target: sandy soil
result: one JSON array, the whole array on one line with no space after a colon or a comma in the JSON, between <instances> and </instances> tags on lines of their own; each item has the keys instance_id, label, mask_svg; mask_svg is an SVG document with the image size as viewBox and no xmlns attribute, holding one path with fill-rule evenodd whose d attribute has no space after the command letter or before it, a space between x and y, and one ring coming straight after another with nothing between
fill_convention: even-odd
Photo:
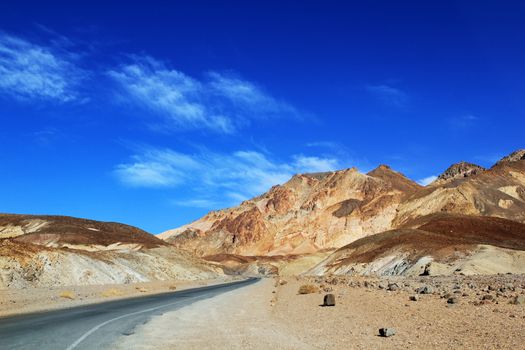
<instances>
[{"instance_id":1,"label":"sandy soil","mask_svg":"<svg viewBox=\"0 0 525 350\"><path fill-rule=\"evenodd\" d=\"M150 322L137 328L133 335L123 336L115 345L115 349L225 349L306 349L311 348L308 344L293 334L282 324L276 323L270 302L274 288L273 279L264 279L258 283L220 295L214 298L204 300L178 310L154 317Z\"/></svg>"},{"instance_id":2,"label":"sandy soil","mask_svg":"<svg viewBox=\"0 0 525 350\"><path fill-rule=\"evenodd\" d=\"M125 284L117 284L73 286L42 288L6 289L0 289L0 317L8 316L18 314L73 307L75 306L126 298L142 295L155 294L184 289L227 282L236 279L235 277L225 277L219 279L190 281L159 281Z\"/></svg>"},{"instance_id":3,"label":"sandy soil","mask_svg":"<svg viewBox=\"0 0 525 350\"><path fill-rule=\"evenodd\" d=\"M123 336L115 346L119 349L322 349L391 349L395 348L422 349L439 349L450 348L470 349L521 348L525 342L525 304L515 305L508 302L516 296L524 294L525 276L510 275L490 277L457 277L406 279L399 278L394 280L401 287L396 291L389 291L384 287L393 281L358 278L342 280L312 278L300 280L289 278L286 284L280 285L277 280L267 279L253 285L218 296L154 318L148 323L137 328L133 335ZM320 307L325 291L298 296L298 288L305 283L312 283L336 295L336 307ZM419 301L410 301L409 297L415 294L413 289L428 284L434 288L434 294L419 294ZM394 327L397 334L388 338L378 337L378 330L382 327ZM458 299L458 304L448 304L448 292ZM513 285L512 289L498 289L509 283ZM481 300L487 295L492 295L493 300Z\"/></svg>"}]
</instances>

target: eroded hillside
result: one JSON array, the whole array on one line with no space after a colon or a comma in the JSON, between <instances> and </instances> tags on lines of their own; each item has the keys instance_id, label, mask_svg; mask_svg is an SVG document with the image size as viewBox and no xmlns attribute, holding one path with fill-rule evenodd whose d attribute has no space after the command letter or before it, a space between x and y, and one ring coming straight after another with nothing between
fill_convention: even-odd
<instances>
[{"instance_id":1,"label":"eroded hillside","mask_svg":"<svg viewBox=\"0 0 525 350\"><path fill-rule=\"evenodd\" d=\"M189 253L178 250L152 235L135 227L116 223L109 223L59 216L37 216L0 214L0 288L11 287L18 288L22 287L122 283L129 283L156 280L179 279L189 280L194 279L213 278L222 274L222 270L213 265L194 257Z\"/></svg>"},{"instance_id":2,"label":"eroded hillside","mask_svg":"<svg viewBox=\"0 0 525 350\"><path fill-rule=\"evenodd\" d=\"M237 256L272 257L280 262L291 257L315 256L347 246L353 242L388 231L387 236L404 237L423 242L423 246L413 249L421 250L427 240L431 247L437 233L436 227L445 223L438 221L431 221L434 226L430 236L417 225L437 215L445 215L461 222L469 222L459 218L470 217L474 220L486 220L478 217L502 218L518 223L525 223L525 150L515 152L504 158L488 170L471 163L463 162L452 165L435 181L427 186L421 186L383 164L365 175L354 168L332 172L296 175L282 185L274 186L265 194L246 201L237 207L211 212L199 220L179 228L165 232L159 236L175 246L200 256L218 256L227 261L227 255ZM451 248L456 246L466 254L474 254L481 245L492 246L490 242L478 242L468 231L460 231L465 237L452 242ZM515 249L495 244L496 249Z\"/></svg>"}]
</instances>

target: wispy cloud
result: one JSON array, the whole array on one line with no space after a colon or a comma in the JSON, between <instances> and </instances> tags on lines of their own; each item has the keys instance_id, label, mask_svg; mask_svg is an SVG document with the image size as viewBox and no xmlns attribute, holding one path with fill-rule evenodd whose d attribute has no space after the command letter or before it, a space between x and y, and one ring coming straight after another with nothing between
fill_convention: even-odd
<instances>
[{"instance_id":1,"label":"wispy cloud","mask_svg":"<svg viewBox=\"0 0 525 350\"><path fill-rule=\"evenodd\" d=\"M457 130L467 129L475 125L479 120L480 119L476 116L471 114L468 114L457 117L451 118L448 121L449 125L452 129Z\"/></svg>"},{"instance_id":2,"label":"wispy cloud","mask_svg":"<svg viewBox=\"0 0 525 350\"><path fill-rule=\"evenodd\" d=\"M267 155L257 151L245 150L227 154L204 151L194 154L187 154L168 149L147 148L132 157L132 161L117 165L114 171L120 181L125 184L136 187L155 187L192 189L192 197L184 201L186 205L201 206L212 203L221 203L232 204L262 193L274 185L284 183L295 173L314 172L336 170L341 167L341 162L335 158L299 155L292 156L287 163L273 159ZM180 199L175 202L180 204Z\"/></svg>"},{"instance_id":3,"label":"wispy cloud","mask_svg":"<svg viewBox=\"0 0 525 350\"><path fill-rule=\"evenodd\" d=\"M297 111L290 105L271 96L256 84L231 75L217 72L209 72L201 79L194 78L180 71L171 68L165 63L148 56L133 56L125 63L107 73L117 83L123 96L130 102L155 113L165 125L162 126L189 129L207 129L223 133L231 133L251 120L270 117L296 115Z\"/></svg>"},{"instance_id":4,"label":"wispy cloud","mask_svg":"<svg viewBox=\"0 0 525 350\"><path fill-rule=\"evenodd\" d=\"M405 92L398 88L389 85L383 84L377 85L367 85L366 90L374 96L383 102L387 104L399 107L405 106L408 101L408 96Z\"/></svg>"},{"instance_id":5,"label":"wispy cloud","mask_svg":"<svg viewBox=\"0 0 525 350\"><path fill-rule=\"evenodd\" d=\"M176 206L180 207L199 208L209 209L211 208L218 207L222 204L221 203L211 199L204 198L201 198L197 199L175 200L174 199L171 203Z\"/></svg>"},{"instance_id":6,"label":"wispy cloud","mask_svg":"<svg viewBox=\"0 0 525 350\"><path fill-rule=\"evenodd\" d=\"M49 46L34 43L19 37L0 32L0 93L21 100L45 100L59 102L81 101L85 99L79 96L78 87L81 81L86 77L86 73L75 65L75 56L67 51L56 42Z\"/></svg>"},{"instance_id":7,"label":"wispy cloud","mask_svg":"<svg viewBox=\"0 0 525 350\"><path fill-rule=\"evenodd\" d=\"M418 183L423 186L427 186L428 185L437 179L437 177L436 175L432 175L427 177L426 177L417 181L417 183Z\"/></svg>"},{"instance_id":8,"label":"wispy cloud","mask_svg":"<svg viewBox=\"0 0 525 350\"><path fill-rule=\"evenodd\" d=\"M332 170L337 169L339 163L338 159L313 156L306 156L300 155L298 156L294 156L294 166L301 172L323 172Z\"/></svg>"},{"instance_id":9,"label":"wispy cloud","mask_svg":"<svg viewBox=\"0 0 525 350\"><path fill-rule=\"evenodd\" d=\"M322 148L335 149L344 148L344 146L336 142L330 141L313 141L315 142L310 142L305 145L308 147L313 147Z\"/></svg>"},{"instance_id":10,"label":"wispy cloud","mask_svg":"<svg viewBox=\"0 0 525 350\"><path fill-rule=\"evenodd\" d=\"M190 156L167 149L163 150L153 148L143 149L143 152L132 156L132 163L116 165L115 173L122 182L128 185L136 187L166 187L175 186L185 182L189 174L196 170L200 170L201 165Z\"/></svg>"}]
</instances>

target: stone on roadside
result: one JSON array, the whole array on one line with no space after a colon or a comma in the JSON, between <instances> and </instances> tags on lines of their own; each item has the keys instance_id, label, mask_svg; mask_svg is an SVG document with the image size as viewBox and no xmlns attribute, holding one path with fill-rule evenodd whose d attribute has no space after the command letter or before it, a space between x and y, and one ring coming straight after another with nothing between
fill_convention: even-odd
<instances>
[{"instance_id":1,"label":"stone on roadside","mask_svg":"<svg viewBox=\"0 0 525 350\"><path fill-rule=\"evenodd\" d=\"M324 306L335 306L335 298L334 294L326 294L324 297L323 307Z\"/></svg>"},{"instance_id":2,"label":"stone on roadside","mask_svg":"<svg viewBox=\"0 0 525 350\"><path fill-rule=\"evenodd\" d=\"M525 304L525 296L521 295L520 295L513 298L510 303L516 305L521 305Z\"/></svg>"},{"instance_id":3,"label":"stone on roadside","mask_svg":"<svg viewBox=\"0 0 525 350\"><path fill-rule=\"evenodd\" d=\"M448 297L447 303L450 304L457 304L459 301L459 299L455 297L450 297L449 299Z\"/></svg>"},{"instance_id":4,"label":"stone on roadside","mask_svg":"<svg viewBox=\"0 0 525 350\"><path fill-rule=\"evenodd\" d=\"M425 286L421 287L416 290L418 294L432 294L433 292L433 288L430 286Z\"/></svg>"},{"instance_id":5,"label":"stone on roadside","mask_svg":"<svg viewBox=\"0 0 525 350\"><path fill-rule=\"evenodd\" d=\"M396 283L392 283L388 284L387 290L390 291L396 291L400 289L399 285Z\"/></svg>"},{"instance_id":6,"label":"stone on roadside","mask_svg":"<svg viewBox=\"0 0 525 350\"><path fill-rule=\"evenodd\" d=\"M409 298L410 301L417 301L419 300L419 296L417 295L411 295Z\"/></svg>"},{"instance_id":7,"label":"stone on roadside","mask_svg":"<svg viewBox=\"0 0 525 350\"><path fill-rule=\"evenodd\" d=\"M380 328L379 331L380 336L384 337L388 337L392 336L396 334L396 330L393 328Z\"/></svg>"}]
</instances>

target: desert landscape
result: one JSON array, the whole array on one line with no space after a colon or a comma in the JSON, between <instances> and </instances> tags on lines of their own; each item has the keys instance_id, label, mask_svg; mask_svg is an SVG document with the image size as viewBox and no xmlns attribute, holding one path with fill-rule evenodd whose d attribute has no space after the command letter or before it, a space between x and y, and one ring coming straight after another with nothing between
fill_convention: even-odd
<instances>
[{"instance_id":1,"label":"desert landscape","mask_svg":"<svg viewBox=\"0 0 525 350\"><path fill-rule=\"evenodd\" d=\"M424 349L525 349L525 102L525 1L400 1L278 0L21 1L0 1L0 350L79 350Z\"/></svg>"},{"instance_id":2,"label":"desert landscape","mask_svg":"<svg viewBox=\"0 0 525 350\"><path fill-rule=\"evenodd\" d=\"M318 174L300 174L237 207L209 213L201 219L180 228L167 231L157 237L131 226L66 217L1 214L0 221L2 271L0 275L1 316L86 305L237 281L250 277L262 278L255 284L154 316L111 344L110 348L189 348L274 348L288 349L355 348L517 348L525 339L520 335L525 319L525 150L512 153L488 169L464 162L453 165L428 186L420 186L387 166L381 166L365 175L353 169ZM324 305L324 295L331 295L333 305ZM389 330L385 337L380 336L381 327ZM215 326L219 322L228 325L220 330ZM243 307L230 310L237 303Z\"/></svg>"}]
</instances>

